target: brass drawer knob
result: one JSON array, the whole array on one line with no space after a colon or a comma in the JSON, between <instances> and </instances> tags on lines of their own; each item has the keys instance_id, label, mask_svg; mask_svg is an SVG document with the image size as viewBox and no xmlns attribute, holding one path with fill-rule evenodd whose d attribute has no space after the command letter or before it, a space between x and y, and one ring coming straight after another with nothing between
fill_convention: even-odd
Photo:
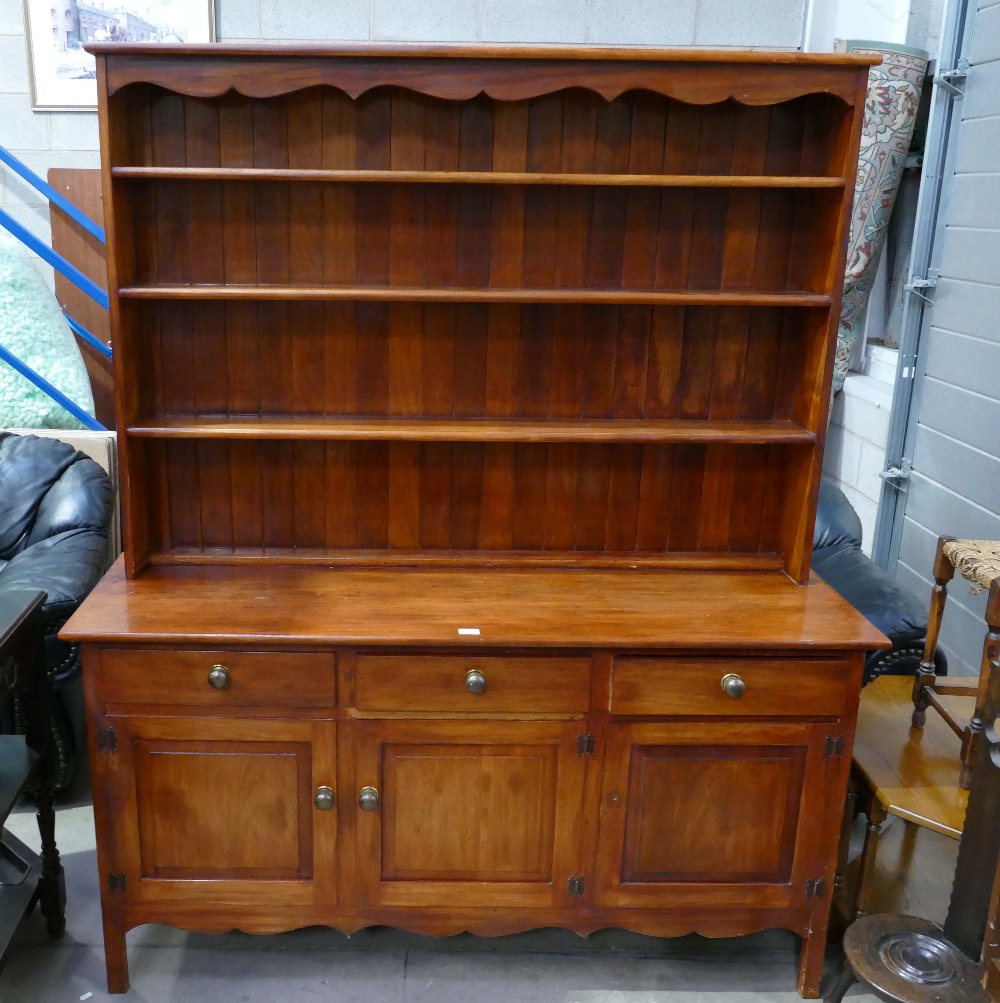
<instances>
[{"instance_id":1,"label":"brass drawer knob","mask_svg":"<svg viewBox=\"0 0 1000 1003\"><path fill-rule=\"evenodd\" d=\"M324 811L330 810L333 806L335 801L333 788L325 785L317 788L314 798L315 807L319 810Z\"/></svg>"},{"instance_id":2,"label":"brass drawer knob","mask_svg":"<svg viewBox=\"0 0 1000 1003\"><path fill-rule=\"evenodd\" d=\"M370 786L364 786L359 793L358 802L362 810L369 812L373 811L378 807L380 795L377 789Z\"/></svg>"},{"instance_id":3,"label":"brass drawer knob","mask_svg":"<svg viewBox=\"0 0 1000 1003\"><path fill-rule=\"evenodd\" d=\"M736 673L728 673L721 679L721 686L726 695L733 699L738 699L744 695L746 691L746 685L742 678Z\"/></svg>"},{"instance_id":4,"label":"brass drawer knob","mask_svg":"<svg viewBox=\"0 0 1000 1003\"><path fill-rule=\"evenodd\" d=\"M474 669L468 671L465 677L466 688L470 693L478 695L484 693L487 687L487 683L485 675L479 670Z\"/></svg>"},{"instance_id":5,"label":"brass drawer knob","mask_svg":"<svg viewBox=\"0 0 1000 1003\"><path fill-rule=\"evenodd\" d=\"M225 689L230 685L231 677L227 667L220 664L215 664L211 669L208 675L208 682L211 687L217 689Z\"/></svg>"}]
</instances>

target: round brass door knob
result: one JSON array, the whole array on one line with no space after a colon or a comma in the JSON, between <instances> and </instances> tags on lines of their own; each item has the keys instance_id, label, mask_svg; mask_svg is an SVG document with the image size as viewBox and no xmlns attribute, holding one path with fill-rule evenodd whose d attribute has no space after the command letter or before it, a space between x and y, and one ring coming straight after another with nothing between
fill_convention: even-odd
<instances>
[{"instance_id":1,"label":"round brass door knob","mask_svg":"<svg viewBox=\"0 0 1000 1003\"><path fill-rule=\"evenodd\" d=\"M369 812L375 810L379 803L379 794L378 790L370 786L365 786L359 793L358 802L362 810Z\"/></svg>"},{"instance_id":2,"label":"round brass door knob","mask_svg":"<svg viewBox=\"0 0 1000 1003\"><path fill-rule=\"evenodd\" d=\"M746 691L746 685L742 678L736 673L728 673L721 679L721 686L724 692L732 699L738 699L744 695Z\"/></svg>"},{"instance_id":3,"label":"round brass door knob","mask_svg":"<svg viewBox=\"0 0 1000 1003\"><path fill-rule=\"evenodd\" d=\"M227 667L220 664L215 664L211 669L208 675L208 682L211 687L217 689L222 689L227 688L230 684L231 679L229 671Z\"/></svg>"},{"instance_id":4,"label":"round brass door knob","mask_svg":"<svg viewBox=\"0 0 1000 1003\"><path fill-rule=\"evenodd\" d=\"M330 810L333 806L335 801L333 788L325 785L317 788L314 798L315 807L319 810L324 811Z\"/></svg>"},{"instance_id":5,"label":"round brass door knob","mask_svg":"<svg viewBox=\"0 0 1000 1003\"><path fill-rule=\"evenodd\" d=\"M465 679L466 687L469 692L473 694L482 694L487 689L487 683L485 675L481 671L473 669L467 672Z\"/></svg>"}]
</instances>

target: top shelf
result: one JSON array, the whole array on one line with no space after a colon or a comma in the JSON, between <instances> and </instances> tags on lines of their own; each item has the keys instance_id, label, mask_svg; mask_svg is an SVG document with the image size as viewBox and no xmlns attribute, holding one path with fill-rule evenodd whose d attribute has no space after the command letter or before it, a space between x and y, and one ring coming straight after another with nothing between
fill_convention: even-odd
<instances>
[{"instance_id":1,"label":"top shelf","mask_svg":"<svg viewBox=\"0 0 1000 1003\"><path fill-rule=\"evenodd\" d=\"M846 180L842 177L778 175L683 175L461 171L310 169L230 167L119 166L111 169L112 177L124 179L147 179L238 181L307 181L353 183L392 183L646 187L844 189Z\"/></svg>"}]
</instances>

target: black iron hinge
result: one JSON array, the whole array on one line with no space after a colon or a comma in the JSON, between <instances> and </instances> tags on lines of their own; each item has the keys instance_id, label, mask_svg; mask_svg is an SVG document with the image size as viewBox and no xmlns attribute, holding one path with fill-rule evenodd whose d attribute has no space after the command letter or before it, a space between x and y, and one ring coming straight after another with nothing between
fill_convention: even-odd
<instances>
[{"instance_id":1,"label":"black iron hinge","mask_svg":"<svg viewBox=\"0 0 1000 1003\"><path fill-rule=\"evenodd\" d=\"M594 733L578 734L577 741L577 752L578 756L582 756L587 755L594 756L596 747L596 737Z\"/></svg>"},{"instance_id":2,"label":"black iron hinge","mask_svg":"<svg viewBox=\"0 0 1000 1003\"><path fill-rule=\"evenodd\" d=\"M570 896L579 896L584 894L585 881L583 876L569 877L567 891Z\"/></svg>"},{"instance_id":3,"label":"black iron hinge","mask_svg":"<svg viewBox=\"0 0 1000 1003\"><path fill-rule=\"evenodd\" d=\"M96 740L98 751L114 751L117 747L117 740L116 731L113 727L104 729L98 728L96 734Z\"/></svg>"},{"instance_id":4,"label":"black iron hinge","mask_svg":"<svg viewBox=\"0 0 1000 1003\"><path fill-rule=\"evenodd\" d=\"M823 754L825 758L836 757L842 756L845 750L845 738L842 736L827 736L824 743Z\"/></svg>"},{"instance_id":5,"label":"black iron hinge","mask_svg":"<svg viewBox=\"0 0 1000 1003\"><path fill-rule=\"evenodd\" d=\"M814 898L822 898L826 891L825 880L822 878L807 879L805 886L805 896L807 899Z\"/></svg>"},{"instance_id":6,"label":"black iron hinge","mask_svg":"<svg viewBox=\"0 0 1000 1003\"><path fill-rule=\"evenodd\" d=\"M117 892L124 893L127 888L127 881L125 873L108 873L108 890L111 892Z\"/></svg>"}]
</instances>

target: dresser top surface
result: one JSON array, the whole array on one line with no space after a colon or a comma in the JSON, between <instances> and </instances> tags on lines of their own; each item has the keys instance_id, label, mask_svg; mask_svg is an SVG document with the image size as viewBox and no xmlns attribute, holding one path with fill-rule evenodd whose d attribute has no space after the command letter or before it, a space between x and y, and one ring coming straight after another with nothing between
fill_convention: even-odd
<instances>
[{"instance_id":1,"label":"dresser top surface","mask_svg":"<svg viewBox=\"0 0 1000 1003\"><path fill-rule=\"evenodd\" d=\"M134 580L126 580L120 559L61 632L64 638L81 641L307 645L418 645L656 648L827 649L872 649L888 646L882 634L818 578L801 588L782 574L678 571L522 570L494 569L352 569L212 566L151 568Z\"/></svg>"}]
</instances>

